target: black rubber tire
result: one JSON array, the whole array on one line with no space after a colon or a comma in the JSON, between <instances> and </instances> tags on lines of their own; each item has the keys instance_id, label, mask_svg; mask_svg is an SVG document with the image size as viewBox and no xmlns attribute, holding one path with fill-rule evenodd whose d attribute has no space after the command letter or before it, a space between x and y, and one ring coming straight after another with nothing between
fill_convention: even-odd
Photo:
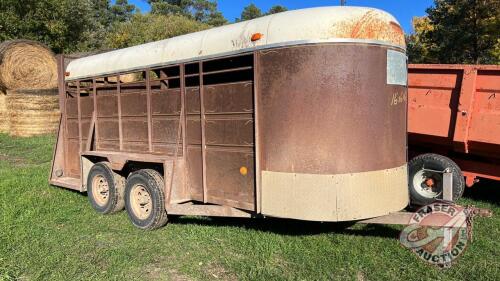
<instances>
[{"instance_id":1,"label":"black rubber tire","mask_svg":"<svg viewBox=\"0 0 500 281\"><path fill-rule=\"evenodd\" d=\"M440 195L434 198L429 198L421 195L414 189L416 188L413 183L413 180L416 174L423 169L427 169L439 171L443 171L448 168L450 168L452 172L453 184L453 202L455 202L462 197L465 187L465 181L460 168L456 163L447 157L436 154L430 153L419 155L410 160L408 164L409 168L409 181L410 201L412 205L427 205L432 203L437 199L442 199L442 182L438 183L441 187L441 191Z\"/></svg>"},{"instance_id":2,"label":"black rubber tire","mask_svg":"<svg viewBox=\"0 0 500 281\"><path fill-rule=\"evenodd\" d=\"M133 225L144 230L153 230L163 226L168 222L167 214L165 207L164 184L163 177L157 171L150 169L143 169L138 171L131 173L127 179L125 189L125 206L128 215ZM134 213L131 206L131 189L137 184L141 184L148 192L151 197L153 206L149 215L146 219L139 219Z\"/></svg>"},{"instance_id":3,"label":"black rubber tire","mask_svg":"<svg viewBox=\"0 0 500 281\"><path fill-rule=\"evenodd\" d=\"M124 209L125 203L124 198L125 182L125 178L112 170L108 162L100 162L93 165L89 172L87 179L87 192L89 201L92 206L98 213L103 214L110 214L118 212ZM102 175L108 183L109 193L109 198L106 204L102 206L96 202L93 192L92 184L94 176Z\"/></svg>"}]
</instances>

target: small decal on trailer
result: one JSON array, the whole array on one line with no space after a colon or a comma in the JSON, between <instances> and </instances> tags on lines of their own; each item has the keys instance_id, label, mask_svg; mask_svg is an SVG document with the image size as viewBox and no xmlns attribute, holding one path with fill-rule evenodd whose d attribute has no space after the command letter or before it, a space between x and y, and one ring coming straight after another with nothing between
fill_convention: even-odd
<instances>
[{"instance_id":1,"label":"small decal on trailer","mask_svg":"<svg viewBox=\"0 0 500 281\"><path fill-rule=\"evenodd\" d=\"M395 92L392 96L392 97L390 105L392 106L396 106L399 104L406 104L407 100L407 96L406 91L402 92Z\"/></svg>"},{"instance_id":2,"label":"small decal on trailer","mask_svg":"<svg viewBox=\"0 0 500 281\"><path fill-rule=\"evenodd\" d=\"M407 65L407 58L405 54L397 51L391 50L387 50L387 84L392 85L398 85L407 86L407 78L408 74Z\"/></svg>"}]
</instances>

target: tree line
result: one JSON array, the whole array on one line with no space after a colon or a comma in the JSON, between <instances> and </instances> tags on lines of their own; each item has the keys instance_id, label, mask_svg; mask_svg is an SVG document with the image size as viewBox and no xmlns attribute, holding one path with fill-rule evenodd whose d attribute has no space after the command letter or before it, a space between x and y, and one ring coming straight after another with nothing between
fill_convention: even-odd
<instances>
[{"instance_id":1,"label":"tree line","mask_svg":"<svg viewBox=\"0 0 500 281\"><path fill-rule=\"evenodd\" d=\"M85 52L121 48L172 37L230 23L219 11L216 0L146 0L151 7L151 12L144 13L126 0L74 0L0 0L0 41L22 38L43 42L58 53ZM467 63L500 64L500 0L434 0L434 5L427 10L427 16L413 19L413 32L406 37L409 58L411 63ZM263 11L251 3L243 9L239 18L233 20L237 22L286 11L286 7L277 4L267 11Z\"/></svg>"},{"instance_id":2,"label":"tree line","mask_svg":"<svg viewBox=\"0 0 500 281\"><path fill-rule=\"evenodd\" d=\"M500 64L500 0L434 0L434 6L426 10L427 16L413 18L413 33L406 37L409 60L413 63L440 63L463 64Z\"/></svg>"},{"instance_id":3,"label":"tree line","mask_svg":"<svg viewBox=\"0 0 500 281\"><path fill-rule=\"evenodd\" d=\"M134 5L125 0L63 0L0 0L0 42L19 38L35 40L46 44L57 53L65 53L99 51L127 47L148 42L159 40L223 25L229 23L218 9L216 0L147 0L152 10L147 13L143 13ZM284 6L275 6L265 13L252 4L244 8L238 21L248 20L269 14L286 11Z\"/></svg>"}]
</instances>

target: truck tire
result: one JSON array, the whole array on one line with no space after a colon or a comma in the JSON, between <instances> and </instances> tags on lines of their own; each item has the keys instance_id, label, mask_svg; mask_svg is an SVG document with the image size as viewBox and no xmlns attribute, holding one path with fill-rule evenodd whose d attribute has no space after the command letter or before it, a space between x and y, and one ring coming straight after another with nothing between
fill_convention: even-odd
<instances>
[{"instance_id":1,"label":"truck tire","mask_svg":"<svg viewBox=\"0 0 500 281\"><path fill-rule=\"evenodd\" d=\"M444 156L432 153L419 155L410 160L409 164L409 181L410 201L412 205L425 205L433 203L437 199L442 199L443 193L443 176L441 173L429 171L425 171L425 169L440 171L450 168L452 173L453 183L452 187L453 191L453 202L456 202L463 194L465 186L464 178L461 170L455 162Z\"/></svg>"},{"instance_id":2,"label":"truck tire","mask_svg":"<svg viewBox=\"0 0 500 281\"><path fill-rule=\"evenodd\" d=\"M124 200L125 178L115 172L110 168L110 164L107 162L101 162L92 166L87 177L87 191L89 200L93 208L100 214L111 214L122 210L125 204Z\"/></svg>"},{"instance_id":3,"label":"truck tire","mask_svg":"<svg viewBox=\"0 0 500 281\"><path fill-rule=\"evenodd\" d=\"M164 182L162 176L157 171L150 169L143 169L130 174L126 181L125 194L125 204L128 215L133 225L141 229L147 230L151 230L159 228L163 226L168 222L167 213L165 209Z\"/></svg>"}]
</instances>

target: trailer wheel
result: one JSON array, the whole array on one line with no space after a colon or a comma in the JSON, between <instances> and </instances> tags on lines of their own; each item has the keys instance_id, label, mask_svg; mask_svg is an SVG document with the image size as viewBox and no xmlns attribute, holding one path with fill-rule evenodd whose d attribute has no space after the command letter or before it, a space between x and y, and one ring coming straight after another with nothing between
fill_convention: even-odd
<instances>
[{"instance_id":1,"label":"trailer wheel","mask_svg":"<svg viewBox=\"0 0 500 281\"><path fill-rule=\"evenodd\" d=\"M123 209L125 204L124 199L125 179L111 169L109 163L105 162L101 162L92 166L87 177L87 191L90 203L97 212L103 214L109 214L117 212Z\"/></svg>"},{"instance_id":2,"label":"trailer wheel","mask_svg":"<svg viewBox=\"0 0 500 281\"><path fill-rule=\"evenodd\" d=\"M157 171L150 169L144 169L131 173L126 182L125 193L125 204L128 215L135 227L146 230L151 230L159 228L163 226L167 223L167 213L165 209L164 184L163 178Z\"/></svg>"},{"instance_id":3,"label":"trailer wheel","mask_svg":"<svg viewBox=\"0 0 500 281\"><path fill-rule=\"evenodd\" d=\"M454 161L444 156L436 154L423 154L413 158L409 163L409 180L410 200L413 205L425 205L430 204L437 199L442 199L443 193L443 175L438 172L429 171L429 170L440 171L450 168L452 172L453 183L452 187L453 191L453 200L454 202L461 198L463 194L465 186L464 179L460 168Z\"/></svg>"}]
</instances>

